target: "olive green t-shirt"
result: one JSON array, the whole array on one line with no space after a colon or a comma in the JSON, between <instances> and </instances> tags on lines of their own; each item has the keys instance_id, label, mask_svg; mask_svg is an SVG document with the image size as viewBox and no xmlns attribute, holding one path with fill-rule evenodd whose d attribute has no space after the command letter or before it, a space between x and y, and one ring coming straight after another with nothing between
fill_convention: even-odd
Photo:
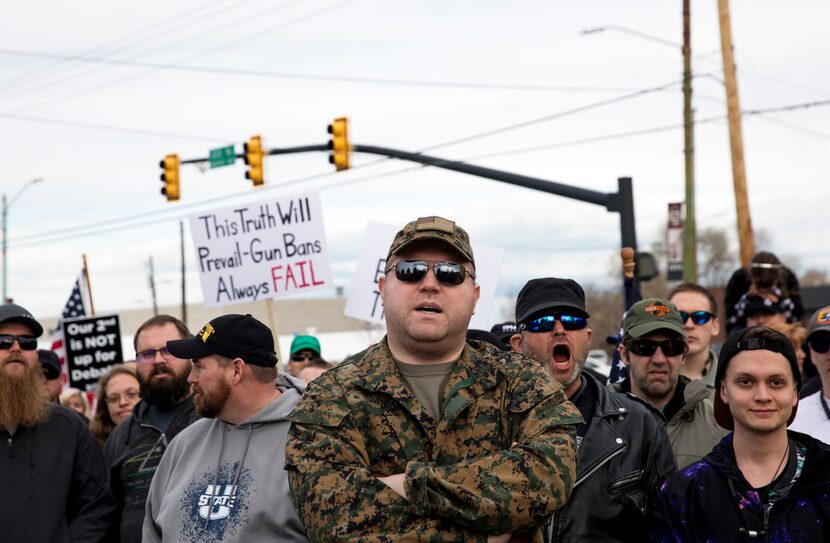
<instances>
[{"instance_id":1,"label":"olive green t-shirt","mask_svg":"<svg viewBox=\"0 0 830 543\"><path fill-rule=\"evenodd\" d=\"M406 363L395 360L396 365L404 381L410 390L425 407L429 413L436 421L440 419L442 414L443 390L454 366L457 361L433 364L414 364Z\"/></svg>"}]
</instances>

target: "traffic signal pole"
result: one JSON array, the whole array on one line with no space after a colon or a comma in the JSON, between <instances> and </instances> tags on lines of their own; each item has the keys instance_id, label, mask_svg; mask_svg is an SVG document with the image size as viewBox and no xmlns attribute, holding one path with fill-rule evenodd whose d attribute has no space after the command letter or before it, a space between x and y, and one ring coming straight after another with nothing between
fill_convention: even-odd
<instances>
[{"instance_id":1,"label":"traffic signal pole","mask_svg":"<svg viewBox=\"0 0 830 543\"><path fill-rule=\"evenodd\" d=\"M611 194L565 184L494 169L417 153L377 146L352 144L349 151L384 156L408 161L494 180L605 207L607 211L620 213L621 247L630 247L636 251L637 245L633 200L632 179L628 177L618 178L618 191ZM263 149L265 155L278 155L320 151L327 152L331 150L329 144ZM205 158L181 160L181 164L193 164L205 162ZM236 158L243 158L244 154L237 154Z\"/></svg>"},{"instance_id":2,"label":"traffic signal pole","mask_svg":"<svg viewBox=\"0 0 830 543\"><path fill-rule=\"evenodd\" d=\"M589 203L605 207L610 212L620 213L621 246L637 249L636 232L633 203L632 180L629 176L618 178L618 191L614 193L606 193L546 180L440 158L382 147L362 145L352 145L352 151L386 156L423 164L435 167L482 177Z\"/></svg>"}]
</instances>

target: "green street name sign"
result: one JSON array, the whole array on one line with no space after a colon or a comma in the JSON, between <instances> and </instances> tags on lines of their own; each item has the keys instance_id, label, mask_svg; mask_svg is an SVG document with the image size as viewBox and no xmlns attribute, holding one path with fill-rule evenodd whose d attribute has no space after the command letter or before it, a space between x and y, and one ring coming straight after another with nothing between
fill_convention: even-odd
<instances>
[{"instance_id":1,"label":"green street name sign","mask_svg":"<svg viewBox=\"0 0 830 543\"><path fill-rule=\"evenodd\" d=\"M210 168L216 168L234 164L236 157L234 145L224 147L210 150L209 156Z\"/></svg>"}]
</instances>

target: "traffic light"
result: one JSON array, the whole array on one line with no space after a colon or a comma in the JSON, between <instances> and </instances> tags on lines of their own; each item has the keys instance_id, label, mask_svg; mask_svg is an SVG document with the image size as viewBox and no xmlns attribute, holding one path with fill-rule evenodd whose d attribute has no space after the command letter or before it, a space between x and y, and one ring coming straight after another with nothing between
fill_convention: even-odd
<instances>
[{"instance_id":1,"label":"traffic light","mask_svg":"<svg viewBox=\"0 0 830 543\"><path fill-rule=\"evenodd\" d=\"M348 138L348 118L342 117L336 119L328 127L328 132L332 137L328 144L329 148L332 152L329 158L329 162L335 165L337 171L345 170L350 168L350 158L351 148Z\"/></svg>"},{"instance_id":2,"label":"traffic light","mask_svg":"<svg viewBox=\"0 0 830 543\"><path fill-rule=\"evenodd\" d=\"M167 201L176 201L180 199L180 160L177 154L166 155L160 163L160 167L164 170L160 177L164 184L161 190L161 194L166 196Z\"/></svg>"},{"instance_id":3,"label":"traffic light","mask_svg":"<svg viewBox=\"0 0 830 543\"><path fill-rule=\"evenodd\" d=\"M265 183L264 174L264 153L261 138L258 134L250 138L244 145L245 156L244 161L249 167L245 174L246 178L251 180L254 186L260 186Z\"/></svg>"}]
</instances>

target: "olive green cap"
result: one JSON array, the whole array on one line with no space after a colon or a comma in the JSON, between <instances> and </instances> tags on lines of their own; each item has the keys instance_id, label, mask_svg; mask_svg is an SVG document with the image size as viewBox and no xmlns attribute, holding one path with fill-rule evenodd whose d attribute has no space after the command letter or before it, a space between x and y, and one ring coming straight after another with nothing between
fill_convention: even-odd
<instances>
[{"instance_id":1,"label":"olive green cap","mask_svg":"<svg viewBox=\"0 0 830 543\"><path fill-rule=\"evenodd\" d=\"M437 216L421 217L405 225L394 237L387 256L387 261L407 247L416 242L424 240L437 240L447 244L457 251L475 267L473 252L467 232L453 221Z\"/></svg>"},{"instance_id":2,"label":"olive green cap","mask_svg":"<svg viewBox=\"0 0 830 543\"><path fill-rule=\"evenodd\" d=\"M623 323L623 334L636 339L658 330L667 330L678 334L685 338L687 334L684 328L682 319L675 305L668 300L657 298L647 298L632 305L626 313Z\"/></svg>"}]
</instances>

